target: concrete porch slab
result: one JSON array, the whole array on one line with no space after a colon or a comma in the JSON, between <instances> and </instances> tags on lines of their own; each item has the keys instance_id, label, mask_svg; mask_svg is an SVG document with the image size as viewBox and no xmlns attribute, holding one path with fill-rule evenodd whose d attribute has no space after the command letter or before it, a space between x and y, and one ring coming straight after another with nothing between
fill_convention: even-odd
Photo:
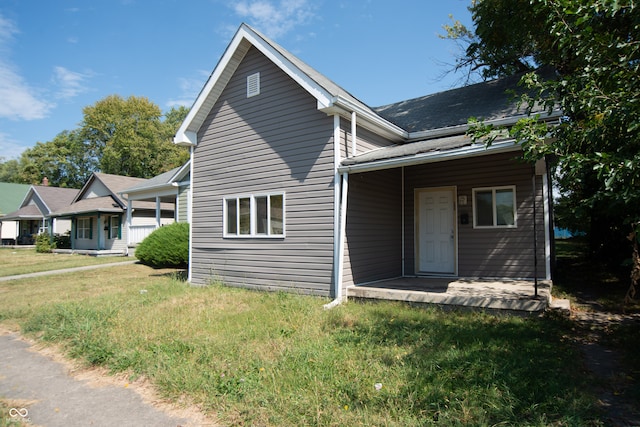
<instances>
[{"instance_id":1,"label":"concrete porch slab","mask_svg":"<svg viewBox=\"0 0 640 427\"><path fill-rule=\"evenodd\" d=\"M106 256L128 256L123 250L94 250L72 249L54 249L52 253L71 254L75 254L93 256L97 257Z\"/></svg>"},{"instance_id":2,"label":"concrete porch slab","mask_svg":"<svg viewBox=\"0 0 640 427\"><path fill-rule=\"evenodd\" d=\"M363 285L349 286L346 290L347 298L380 299L419 303L478 308L494 310L502 310L532 313L541 312L547 309L551 300L551 281L538 281L538 296L535 297L534 281L445 278L405 277Z\"/></svg>"}]
</instances>

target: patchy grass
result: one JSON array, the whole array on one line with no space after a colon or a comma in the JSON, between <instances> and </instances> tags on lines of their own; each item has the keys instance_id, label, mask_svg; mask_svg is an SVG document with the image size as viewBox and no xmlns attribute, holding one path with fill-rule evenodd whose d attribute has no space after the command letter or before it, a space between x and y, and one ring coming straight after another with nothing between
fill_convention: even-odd
<instances>
[{"instance_id":1,"label":"patchy grass","mask_svg":"<svg viewBox=\"0 0 640 427\"><path fill-rule=\"evenodd\" d=\"M33 249L18 249L0 248L0 276L9 276L37 272L100 264L111 263L129 260L133 258L121 257L96 257L84 255L70 254L38 253Z\"/></svg>"},{"instance_id":2,"label":"patchy grass","mask_svg":"<svg viewBox=\"0 0 640 427\"><path fill-rule=\"evenodd\" d=\"M63 346L71 357L135 377L149 378L166 398L197 404L228 425L296 426L373 425L398 426L453 425L599 425L585 375L575 360L579 357L572 343L563 338L569 328L566 319L552 317L526 318L413 307L397 303L348 303L329 311L322 310L325 299L281 293L262 293L215 285L204 288L190 287L169 271L156 271L139 264L46 279L0 283L0 318L8 325L20 325L24 333Z\"/></svg>"}]
</instances>

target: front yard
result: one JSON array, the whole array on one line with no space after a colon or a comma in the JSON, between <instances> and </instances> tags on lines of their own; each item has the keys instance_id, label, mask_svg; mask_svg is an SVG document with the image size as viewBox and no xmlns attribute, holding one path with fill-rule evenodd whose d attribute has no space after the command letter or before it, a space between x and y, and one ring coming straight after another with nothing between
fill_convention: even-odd
<instances>
[{"instance_id":1,"label":"front yard","mask_svg":"<svg viewBox=\"0 0 640 427\"><path fill-rule=\"evenodd\" d=\"M433 307L411 307L398 303L348 303L329 311L323 310L325 299L280 293L260 293L217 285L204 288L189 287L172 270L154 270L141 265L129 265L74 274L0 283L0 324L42 341L63 346L69 356L122 373L130 379L148 378L163 396L170 400L198 406L225 425L301 426L360 425L409 426L440 425L602 425L596 405L597 396L589 391L590 376L585 373L571 335L570 321L556 316L525 318L443 310Z\"/></svg>"}]
</instances>

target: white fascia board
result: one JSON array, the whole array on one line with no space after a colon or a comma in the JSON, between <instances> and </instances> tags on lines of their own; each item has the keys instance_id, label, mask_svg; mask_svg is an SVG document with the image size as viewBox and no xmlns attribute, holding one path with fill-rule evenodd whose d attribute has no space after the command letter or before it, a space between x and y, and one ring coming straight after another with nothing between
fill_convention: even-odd
<instances>
[{"instance_id":1,"label":"white fascia board","mask_svg":"<svg viewBox=\"0 0 640 427\"><path fill-rule=\"evenodd\" d=\"M127 194L126 200L143 200L155 197L173 196L177 196L177 187L170 184L165 183L153 187L149 187L139 191L133 191L129 193L118 193L122 195Z\"/></svg>"},{"instance_id":2,"label":"white fascia board","mask_svg":"<svg viewBox=\"0 0 640 427\"><path fill-rule=\"evenodd\" d=\"M521 145L512 140L496 143L488 147L483 144L476 144L442 152L432 152L416 154L415 155L375 161L355 165L341 166L337 169L341 173L355 173L389 169L405 166L411 166L419 164L434 163L449 160L466 158L499 153L521 151Z\"/></svg>"},{"instance_id":3,"label":"white fascia board","mask_svg":"<svg viewBox=\"0 0 640 427\"><path fill-rule=\"evenodd\" d=\"M408 138L410 134L398 126L386 120L380 116L340 96L332 97L330 105L325 106L318 103L318 109L329 115L338 114L351 121L351 113L355 112L358 116L360 120L359 125L375 132L382 136L394 141L404 141Z\"/></svg>"}]
</instances>

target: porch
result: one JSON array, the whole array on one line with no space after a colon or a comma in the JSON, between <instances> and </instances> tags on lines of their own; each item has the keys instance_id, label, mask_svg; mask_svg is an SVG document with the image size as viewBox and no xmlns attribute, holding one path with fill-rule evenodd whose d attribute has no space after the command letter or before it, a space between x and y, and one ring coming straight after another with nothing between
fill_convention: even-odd
<instances>
[{"instance_id":1,"label":"porch","mask_svg":"<svg viewBox=\"0 0 640 427\"><path fill-rule=\"evenodd\" d=\"M568 309L568 305L562 300L553 301L551 295L552 281L538 281L538 297L535 296L535 286L534 281L526 280L509 280L475 279L435 277L431 278L421 277L403 277L362 285L353 285L346 288L347 298L378 299L461 307L478 308L492 310L501 310L525 313L538 313L550 308Z\"/></svg>"}]
</instances>

